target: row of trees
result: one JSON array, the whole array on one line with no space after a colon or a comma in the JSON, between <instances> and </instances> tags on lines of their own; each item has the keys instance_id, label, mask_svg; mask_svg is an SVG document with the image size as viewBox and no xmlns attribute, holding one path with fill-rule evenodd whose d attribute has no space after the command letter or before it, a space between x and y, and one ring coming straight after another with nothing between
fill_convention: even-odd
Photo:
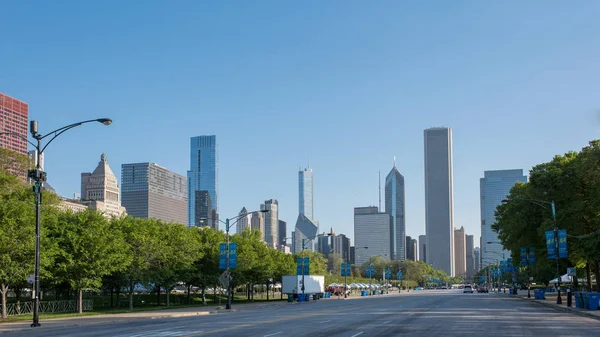
<instances>
[{"instance_id":1,"label":"row of trees","mask_svg":"<svg viewBox=\"0 0 600 337\"><path fill-rule=\"evenodd\" d=\"M547 201L554 201L556 206L556 217L558 228L567 230L569 257L560 261L560 274L566 273L566 267L578 267L578 277L586 277L588 286L591 291L592 275L600 276L600 141L596 140L580 151L555 156L551 161L537 165L531 169L529 183L518 183L512 188L508 197L511 201L498 207L496 213L496 221L492 226L504 247L512 252L512 258L517 264L520 260L520 246L534 246L537 258L536 265L529 271L536 281L545 283L557 276L555 261L547 259L546 241L544 232L553 229L554 225L550 206L543 203L530 202L522 199Z\"/></svg>"}]
</instances>

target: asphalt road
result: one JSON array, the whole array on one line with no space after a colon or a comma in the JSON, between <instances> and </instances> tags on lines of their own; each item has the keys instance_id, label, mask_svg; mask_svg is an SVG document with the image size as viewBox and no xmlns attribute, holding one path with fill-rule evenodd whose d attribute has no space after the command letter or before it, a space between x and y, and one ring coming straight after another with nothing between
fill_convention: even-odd
<instances>
[{"instance_id":1,"label":"asphalt road","mask_svg":"<svg viewBox=\"0 0 600 337\"><path fill-rule=\"evenodd\" d=\"M600 336L600 321L563 312L499 294L464 294L459 290L426 290L407 293L362 298L321 300L316 302L289 304L203 316L156 319L140 319L127 322L120 321L83 324L79 326L55 327L47 325L33 329L3 333L1 337L24 336L30 337L43 336L79 336L83 337L102 336L129 337L205 336L258 336L265 337L304 336L338 336L342 337L391 336L524 336Z\"/></svg>"}]
</instances>

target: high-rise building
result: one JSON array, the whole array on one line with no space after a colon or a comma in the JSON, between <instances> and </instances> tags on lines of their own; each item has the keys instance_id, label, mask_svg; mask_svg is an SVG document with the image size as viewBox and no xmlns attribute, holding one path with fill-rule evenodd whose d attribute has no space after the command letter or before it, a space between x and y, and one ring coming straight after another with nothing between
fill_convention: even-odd
<instances>
[{"instance_id":1,"label":"high-rise building","mask_svg":"<svg viewBox=\"0 0 600 337\"><path fill-rule=\"evenodd\" d=\"M350 260L350 240L345 234L340 234L331 236L331 249L335 255L336 254L340 255L345 262Z\"/></svg>"},{"instance_id":2,"label":"high-rise building","mask_svg":"<svg viewBox=\"0 0 600 337\"><path fill-rule=\"evenodd\" d=\"M523 176L523 169L512 169L508 170L496 170L484 172L484 178L480 178L480 196L481 218L481 240L482 268L505 256L510 256L510 252L503 250L496 233L492 231L491 225L495 222L495 213L497 206L501 204L502 200L506 199L512 187L518 182L527 182L527 176Z\"/></svg>"},{"instance_id":3,"label":"high-rise building","mask_svg":"<svg viewBox=\"0 0 600 337\"><path fill-rule=\"evenodd\" d=\"M475 272L478 272L481 268L480 248L479 247L475 247L474 252L474 262L475 268L474 266Z\"/></svg>"},{"instance_id":4,"label":"high-rise building","mask_svg":"<svg viewBox=\"0 0 600 337\"><path fill-rule=\"evenodd\" d=\"M426 262L427 264L426 255L426 235L420 235L419 238L419 261Z\"/></svg>"},{"instance_id":5,"label":"high-rise building","mask_svg":"<svg viewBox=\"0 0 600 337\"><path fill-rule=\"evenodd\" d=\"M355 261L356 251L355 246L351 246L350 249L350 258L349 262L353 265L355 265Z\"/></svg>"},{"instance_id":6,"label":"high-rise building","mask_svg":"<svg viewBox=\"0 0 600 337\"><path fill-rule=\"evenodd\" d=\"M466 278L466 234L463 226L459 229L454 231L454 242L455 272L455 276Z\"/></svg>"},{"instance_id":7,"label":"high-rise building","mask_svg":"<svg viewBox=\"0 0 600 337\"><path fill-rule=\"evenodd\" d=\"M412 245L412 237L410 236L406 236L405 244L406 250L406 260L414 260L414 253L411 248L412 248L411 243Z\"/></svg>"},{"instance_id":8,"label":"high-rise building","mask_svg":"<svg viewBox=\"0 0 600 337\"><path fill-rule=\"evenodd\" d=\"M278 222L278 241L277 241L279 246L287 246L286 241L287 225L286 221L280 220ZM282 248L283 251L286 248Z\"/></svg>"},{"instance_id":9,"label":"high-rise building","mask_svg":"<svg viewBox=\"0 0 600 337\"><path fill-rule=\"evenodd\" d=\"M313 170L309 167L303 170L298 171L299 185L299 213L305 215L309 220L314 221L314 211L313 188Z\"/></svg>"},{"instance_id":10,"label":"high-rise building","mask_svg":"<svg viewBox=\"0 0 600 337\"><path fill-rule=\"evenodd\" d=\"M416 239L412 239L408 247L409 247L410 250L412 250L411 255L411 260L414 261L418 261L418 243Z\"/></svg>"},{"instance_id":11,"label":"high-rise building","mask_svg":"<svg viewBox=\"0 0 600 337\"><path fill-rule=\"evenodd\" d=\"M385 210L391 217L390 235L391 245L391 259L396 260L406 260L406 255L405 216L405 191L404 178L400 173L396 167L395 158L394 160L394 166L386 178L385 183Z\"/></svg>"},{"instance_id":12,"label":"high-rise building","mask_svg":"<svg viewBox=\"0 0 600 337\"><path fill-rule=\"evenodd\" d=\"M298 253L302 251L303 247L303 239L304 241L304 250L309 250L314 251L315 242L318 231L318 226L314 222L309 219L303 214L299 214L296 223L295 230L293 233L293 253Z\"/></svg>"},{"instance_id":13,"label":"high-rise building","mask_svg":"<svg viewBox=\"0 0 600 337\"><path fill-rule=\"evenodd\" d=\"M95 170L91 173L81 173L81 195L82 201L89 203L89 207L102 212L108 217L114 216L119 217L125 212L125 208L121 205L120 194L120 190L117 179L110 167L108 163L106 154L101 154L101 160Z\"/></svg>"},{"instance_id":14,"label":"high-rise building","mask_svg":"<svg viewBox=\"0 0 600 337\"><path fill-rule=\"evenodd\" d=\"M253 231L258 230L261 234L261 240L264 241L265 239L265 228L264 213L258 212L256 212L252 214L251 219L251 230Z\"/></svg>"},{"instance_id":15,"label":"high-rise building","mask_svg":"<svg viewBox=\"0 0 600 337\"><path fill-rule=\"evenodd\" d=\"M279 226L278 211L278 201L274 199L266 200L264 204L261 204L261 210L269 210L269 212L264 213L265 223L265 241L269 247L277 249L279 246L278 240L279 236L278 231Z\"/></svg>"},{"instance_id":16,"label":"high-rise building","mask_svg":"<svg viewBox=\"0 0 600 337\"><path fill-rule=\"evenodd\" d=\"M188 226L209 226L218 229L218 148L215 135L209 136L203 136L191 137L190 144L190 169L187 173L188 187ZM207 224L202 220L210 218ZM205 191L201 193L195 193L200 191ZM197 203L197 198L201 199ZM197 208L205 208L202 210Z\"/></svg>"},{"instance_id":17,"label":"high-rise building","mask_svg":"<svg viewBox=\"0 0 600 337\"><path fill-rule=\"evenodd\" d=\"M466 235L466 274L467 274L466 278L469 279L473 277L475 273L475 267L474 244L474 236L472 235Z\"/></svg>"},{"instance_id":18,"label":"high-rise building","mask_svg":"<svg viewBox=\"0 0 600 337\"><path fill-rule=\"evenodd\" d=\"M355 247L368 247L368 249L364 249L356 253L355 259L356 265L361 265L369 260L371 256L382 256L389 258L391 254L390 235L390 229L391 217L388 213L380 212L377 206L370 206L368 207L358 207L354 208L354 235Z\"/></svg>"},{"instance_id":19,"label":"high-rise building","mask_svg":"<svg viewBox=\"0 0 600 337\"><path fill-rule=\"evenodd\" d=\"M452 152L452 129L439 127L424 130L425 168L425 202L426 224L426 251L427 263L436 269L442 270L451 276L455 275L454 267L453 202L453 175Z\"/></svg>"},{"instance_id":20,"label":"high-rise building","mask_svg":"<svg viewBox=\"0 0 600 337\"><path fill-rule=\"evenodd\" d=\"M173 172L154 163L145 162L147 163L140 163L122 164L121 173L121 194L122 198L121 203L126 209L129 215L139 218L152 218L161 220L167 222L173 222L183 224L187 224L187 181L185 176Z\"/></svg>"},{"instance_id":21,"label":"high-rise building","mask_svg":"<svg viewBox=\"0 0 600 337\"><path fill-rule=\"evenodd\" d=\"M28 150L27 152L28 145L27 141L28 137L28 104L24 102L1 93L0 94L0 147L13 151L23 156L28 156ZM8 169L12 173L19 176L24 179L26 178L28 172L16 172L12 169ZM13 133L13 135L1 133L8 132Z\"/></svg>"},{"instance_id":22,"label":"high-rise building","mask_svg":"<svg viewBox=\"0 0 600 337\"><path fill-rule=\"evenodd\" d=\"M316 251L320 253L326 258L328 258L330 253L332 253L331 251L330 236L326 233L321 233L323 234L318 234L316 240Z\"/></svg>"},{"instance_id":23,"label":"high-rise building","mask_svg":"<svg viewBox=\"0 0 600 337\"><path fill-rule=\"evenodd\" d=\"M248 213L247 209L244 206L238 214L238 219L236 225L236 233L240 233L245 229L250 229L251 227L252 218L252 214Z\"/></svg>"}]
</instances>

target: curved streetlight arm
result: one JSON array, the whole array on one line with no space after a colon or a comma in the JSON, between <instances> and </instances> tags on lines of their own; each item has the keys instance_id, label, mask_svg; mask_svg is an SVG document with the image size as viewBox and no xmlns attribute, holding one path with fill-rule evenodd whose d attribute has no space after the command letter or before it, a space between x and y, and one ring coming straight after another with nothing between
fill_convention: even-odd
<instances>
[{"instance_id":1,"label":"curved streetlight arm","mask_svg":"<svg viewBox=\"0 0 600 337\"><path fill-rule=\"evenodd\" d=\"M0 135L5 135L3 134L10 135L23 139L21 140L24 140L34 147L38 148L37 147L36 144L33 143L26 138L21 135L14 132L7 131L5 132L1 132Z\"/></svg>"},{"instance_id":2,"label":"curved streetlight arm","mask_svg":"<svg viewBox=\"0 0 600 337\"><path fill-rule=\"evenodd\" d=\"M105 125L110 125L112 122L112 120L108 118L102 118L100 119L88 120L76 123L71 124L60 128L50 132L43 136L37 133L33 134L33 137L39 141L49 136L53 136L39 152L43 153L45 149L49 146L52 141L63 133L73 128L81 125L86 123L95 122L99 122Z\"/></svg>"},{"instance_id":3,"label":"curved streetlight arm","mask_svg":"<svg viewBox=\"0 0 600 337\"><path fill-rule=\"evenodd\" d=\"M228 232L231 227L239 221L239 219L243 218L245 216L257 213L267 213L270 211L268 210L261 210L259 211L254 211L250 212L240 215L238 215L232 218L226 219L226 221L219 219L217 220L219 221L227 226L226 231ZM230 221L234 220L233 221L233 222Z\"/></svg>"},{"instance_id":4,"label":"curved streetlight arm","mask_svg":"<svg viewBox=\"0 0 600 337\"><path fill-rule=\"evenodd\" d=\"M532 199L519 198L516 198L512 199L506 199L502 200L502 203L505 204L510 202L514 200L522 201L526 201L532 203L541 207L545 209L551 209L547 206L552 206L553 202L550 202L542 200Z\"/></svg>"}]
</instances>

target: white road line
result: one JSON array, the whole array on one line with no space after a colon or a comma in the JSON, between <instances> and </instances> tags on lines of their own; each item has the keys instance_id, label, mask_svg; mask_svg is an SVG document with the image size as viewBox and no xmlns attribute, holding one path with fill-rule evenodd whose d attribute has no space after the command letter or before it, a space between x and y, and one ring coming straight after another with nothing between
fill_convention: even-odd
<instances>
[{"instance_id":1,"label":"white road line","mask_svg":"<svg viewBox=\"0 0 600 337\"><path fill-rule=\"evenodd\" d=\"M391 320L389 321L384 322L381 324L386 324L390 322L391 322Z\"/></svg>"},{"instance_id":2,"label":"white road line","mask_svg":"<svg viewBox=\"0 0 600 337\"><path fill-rule=\"evenodd\" d=\"M365 332L360 332L356 334L350 337L355 337L360 335L364 333Z\"/></svg>"},{"instance_id":3,"label":"white road line","mask_svg":"<svg viewBox=\"0 0 600 337\"><path fill-rule=\"evenodd\" d=\"M318 322L320 323L324 323L331 322L331 320L325 320L327 321Z\"/></svg>"},{"instance_id":4,"label":"white road line","mask_svg":"<svg viewBox=\"0 0 600 337\"><path fill-rule=\"evenodd\" d=\"M263 336L266 337L273 336L279 334L283 333L282 332L282 331L279 332L270 334Z\"/></svg>"}]
</instances>

